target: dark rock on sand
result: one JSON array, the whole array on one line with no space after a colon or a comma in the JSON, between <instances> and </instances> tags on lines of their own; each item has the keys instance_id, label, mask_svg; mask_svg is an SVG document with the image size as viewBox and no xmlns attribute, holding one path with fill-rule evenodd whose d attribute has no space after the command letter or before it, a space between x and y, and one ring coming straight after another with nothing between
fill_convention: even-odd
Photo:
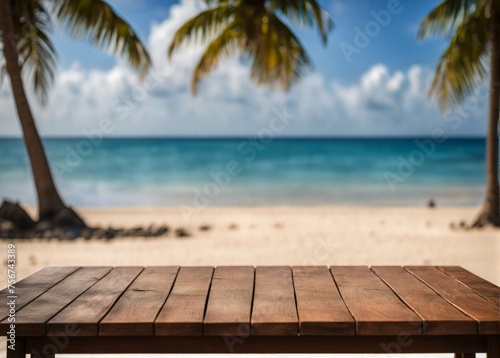
<instances>
[{"instance_id":1,"label":"dark rock on sand","mask_svg":"<svg viewBox=\"0 0 500 358\"><path fill-rule=\"evenodd\" d=\"M60 211L51 219L46 219L36 222L32 220L28 213L17 203L13 203L5 200L0 207L0 239L28 239L32 238L47 239L72 240L82 238L89 241L91 238L111 240L118 237L157 237L162 236L169 232L169 227L165 225L159 226L150 225L149 227L137 227L129 229L121 228L96 228L88 227L72 208L68 207ZM178 237L183 237L192 235L184 229L179 229L175 232Z\"/></svg>"},{"instance_id":2,"label":"dark rock on sand","mask_svg":"<svg viewBox=\"0 0 500 358\"><path fill-rule=\"evenodd\" d=\"M123 236L132 237L138 237L145 236L145 232L144 228L140 227L133 227L135 228L127 229L123 230Z\"/></svg>"},{"instance_id":3,"label":"dark rock on sand","mask_svg":"<svg viewBox=\"0 0 500 358\"><path fill-rule=\"evenodd\" d=\"M16 229L16 225L12 222L11 221L1 220L0 218L0 231L7 231Z\"/></svg>"},{"instance_id":4,"label":"dark rock on sand","mask_svg":"<svg viewBox=\"0 0 500 358\"><path fill-rule=\"evenodd\" d=\"M56 214L53 220L54 226L61 227L69 227L81 229L88 227L85 223L76 213L71 207L67 207Z\"/></svg>"},{"instance_id":5,"label":"dark rock on sand","mask_svg":"<svg viewBox=\"0 0 500 358\"><path fill-rule=\"evenodd\" d=\"M51 230L53 227L53 223L50 221L49 221L44 220L37 222L34 229L35 233L42 233L46 231Z\"/></svg>"},{"instance_id":6,"label":"dark rock on sand","mask_svg":"<svg viewBox=\"0 0 500 358\"><path fill-rule=\"evenodd\" d=\"M94 229L88 228L84 228L86 229L81 230L80 235L80 237L84 238L86 240L91 240L94 234Z\"/></svg>"},{"instance_id":7,"label":"dark rock on sand","mask_svg":"<svg viewBox=\"0 0 500 358\"><path fill-rule=\"evenodd\" d=\"M26 230L31 229L35 226L35 222L23 208L18 203L14 203L4 200L0 208L0 219L11 222L19 229Z\"/></svg>"},{"instance_id":8,"label":"dark rock on sand","mask_svg":"<svg viewBox=\"0 0 500 358\"><path fill-rule=\"evenodd\" d=\"M427 206L429 207L427 208L435 208L436 206L436 201L435 203L434 199L431 198L428 202Z\"/></svg>"},{"instance_id":9,"label":"dark rock on sand","mask_svg":"<svg viewBox=\"0 0 500 358\"><path fill-rule=\"evenodd\" d=\"M168 233L169 231L169 227L165 226L167 225L162 225L155 230L157 231L153 231L153 236L162 236Z\"/></svg>"},{"instance_id":10,"label":"dark rock on sand","mask_svg":"<svg viewBox=\"0 0 500 358\"><path fill-rule=\"evenodd\" d=\"M106 230L105 230L104 234L104 238L107 239L112 239L116 237L120 234L121 230L118 230L110 227Z\"/></svg>"},{"instance_id":11,"label":"dark rock on sand","mask_svg":"<svg viewBox=\"0 0 500 358\"><path fill-rule=\"evenodd\" d=\"M191 235L186 229L182 228L179 228L175 230L175 236L178 237L190 237Z\"/></svg>"}]
</instances>

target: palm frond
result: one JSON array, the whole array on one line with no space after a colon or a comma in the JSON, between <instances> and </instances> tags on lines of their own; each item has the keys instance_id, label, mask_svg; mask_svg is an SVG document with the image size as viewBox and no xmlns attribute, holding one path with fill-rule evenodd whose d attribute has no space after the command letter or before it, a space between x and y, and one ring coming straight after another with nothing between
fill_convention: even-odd
<instances>
[{"instance_id":1,"label":"palm frond","mask_svg":"<svg viewBox=\"0 0 500 358\"><path fill-rule=\"evenodd\" d=\"M304 75L307 69L311 67L311 62L304 48L297 37L293 33L275 14L267 13L268 21L268 31L262 34L256 45L247 47L247 52L253 59L251 74L251 78L259 84L269 85L272 89L278 84L282 89L287 90Z\"/></svg>"},{"instance_id":2,"label":"palm frond","mask_svg":"<svg viewBox=\"0 0 500 358\"><path fill-rule=\"evenodd\" d=\"M204 1L207 6L222 5L232 4L235 5L234 2L239 0L206 0Z\"/></svg>"},{"instance_id":3,"label":"palm frond","mask_svg":"<svg viewBox=\"0 0 500 358\"><path fill-rule=\"evenodd\" d=\"M205 10L185 23L182 27L178 29L173 38L168 50L168 56L171 57L176 50L184 44L194 44L198 42L202 42L207 40L221 32L227 24L231 22L232 17L235 7L226 2L223 2L216 7Z\"/></svg>"},{"instance_id":4,"label":"palm frond","mask_svg":"<svg viewBox=\"0 0 500 358\"><path fill-rule=\"evenodd\" d=\"M14 22L15 34L20 61L21 70L25 77L31 82L33 90L42 105L46 103L49 90L54 78L54 74L57 66L57 58L55 49L48 35L51 28L50 16L40 2L36 0L27 0L18 2L14 9Z\"/></svg>"},{"instance_id":5,"label":"palm frond","mask_svg":"<svg viewBox=\"0 0 500 358\"><path fill-rule=\"evenodd\" d=\"M432 10L420 24L418 35L419 38L425 38L437 35L446 37L453 33L460 24L466 18L472 13L473 13L478 5L481 7L485 5L486 1L484 0L443 0L439 5Z\"/></svg>"},{"instance_id":6,"label":"palm frond","mask_svg":"<svg viewBox=\"0 0 500 358\"><path fill-rule=\"evenodd\" d=\"M328 33L333 29L334 25L333 21L329 13L325 9L320 6L316 0L299 0L295 1L283 0L269 0L269 7L271 11L277 10L284 16L294 24L301 26L308 27L317 26L323 43L327 44Z\"/></svg>"},{"instance_id":7,"label":"palm frond","mask_svg":"<svg viewBox=\"0 0 500 358\"><path fill-rule=\"evenodd\" d=\"M472 13L457 27L456 32L452 38L449 45L441 57L433 80L429 94L437 99L441 109L445 109L451 105L460 102L465 98L472 93L476 86L482 82L487 74L487 58L489 50L488 35L488 19L485 6L481 6Z\"/></svg>"},{"instance_id":8,"label":"palm frond","mask_svg":"<svg viewBox=\"0 0 500 358\"><path fill-rule=\"evenodd\" d=\"M168 51L169 58L181 45L196 42L211 41L196 68L192 82L193 93L196 93L199 82L223 59L238 51L244 56L252 60L251 79L258 84L265 84L272 88L278 87L287 90L296 82L312 67L311 61L299 40L290 29L280 18L285 18L295 24L306 27L317 27L325 44L329 33L333 27L333 22L329 14L320 6L316 0L296 0L292 1L278 0L204 0L209 8L185 23L176 33Z\"/></svg>"},{"instance_id":9,"label":"palm frond","mask_svg":"<svg viewBox=\"0 0 500 358\"><path fill-rule=\"evenodd\" d=\"M237 49L238 41L241 37L241 33L236 26L227 26L222 32L222 33L210 42L200 60L195 70L192 81L192 93L196 95L199 82L210 72L215 68L220 61L233 55Z\"/></svg>"},{"instance_id":10,"label":"palm frond","mask_svg":"<svg viewBox=\"0 0 500 358\"><path fill-rule=\"evenodd\" d=\"M92 42L95 47L108 49L114 53L123 56L129 63L133 67L138 70L143 78L151 66L151 59L145 47L130 25L119 16L105 1L99 0L55 0L55 13L58 20L60 21L69 29L72 36L77 39L84 39Z\"/></svg>"}]
</instances>

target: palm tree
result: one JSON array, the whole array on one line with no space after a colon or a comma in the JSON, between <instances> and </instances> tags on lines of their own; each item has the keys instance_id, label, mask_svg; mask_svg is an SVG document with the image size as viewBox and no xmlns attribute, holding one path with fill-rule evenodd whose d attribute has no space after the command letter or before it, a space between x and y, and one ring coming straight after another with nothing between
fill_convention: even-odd
<instances>
[{"instance_id":1,"label":"palm tree","mask_svg":"<svg viewBox=\"0 0 500 358\"><path fill-rule=\"evenodd\" d=\"M498 130L500 102L500 2L493 0L443 0L438 6L431 11L421 24L419 34L421 38L437 35L451 39L448 46L441 56L430 91L430 95L436 97L443 110L460 103L471 94L485 79L488 73L487 65L489 60L489 84L490 88L489 99L489 114L486 153L486 172L487 176L486 195L482 210L472 226L481 227L485 225L500 226L500 217L498 143Z\"/></svg>"},{"instance_id":2,"label":"palm tree","mask_svg":"<svg viewBox=\"0 0 500 358\"><path fill-rule=\"evenodd\" d=\"M196 94L199 82L223 60L239 52L247 58L252 59L251 77L256 83L268 85L273 89L278 86L286 90L301 78L307 68L311 66L311 61L300 41L284 21L301 26L318 28L322 40L326 45L328 33L333 27L332 19L316 0L204 0L209 8L186 22L176 33L169 47L168 53L169 57L185 43L209 42L194 72L192 83L192 93Z\"/></svg>"},{"instance_id":3,"label":"palm tree","mask_svg":"<svg viewBox=\"0 0 500 358\"><path fill-rule=\"evenodd\" d=\"M27 98L22 76L31 80L34 91L43 105L46 101L49 87L53 79L56 63L55 50L50 39L51 20L54 19L62 24L74 38L90 40L94 46L110 50L125 57L132 66L141 71L143 77L150 66L149 55L129 24L119 17L105 1L97 0L57 0L53 1L37 0L0 0L0 26L6 72L8 74L31 165L38 198L39 220L52 220L61 212L69 213L76 225L84 225L78 215L68 208L61 198L54 182L42 142L39 136Z\"/></svg>"}]
</instances>

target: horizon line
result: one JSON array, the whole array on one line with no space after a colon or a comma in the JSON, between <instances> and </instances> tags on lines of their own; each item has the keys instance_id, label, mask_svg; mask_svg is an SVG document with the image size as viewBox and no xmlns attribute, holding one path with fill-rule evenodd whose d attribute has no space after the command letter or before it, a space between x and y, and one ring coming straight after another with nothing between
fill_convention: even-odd
<instances>
[{"instance_id":1,"label":"horizon line","mask_svg":"<svg viewBox=\"0 0 500 358\"><path fill-rule=\"evenodd\" d=\"M421 135L374 135L372 136L364 135L306 135L302 136L298 135L291 135L289 136L276 136L271 139L320 139L318 140L327 139L425 139L432 138L431 134L427 136ZM258 135L252 134L246 135L167 135L161 136L149 135L131 136L133 135L113 136L103 136L102 139L183 139L187 140L198 139L245 139L258 137ZM41 136L42 139L87 139L87 136L79 135L51 135L47 136ZM449 135L447 139L486 139L486 136L476 135L464 136L466 135ZM18 139L22 140L24 136L6 135L0 135L0 140L5 139Z\"/></svg>"}]
</instances>

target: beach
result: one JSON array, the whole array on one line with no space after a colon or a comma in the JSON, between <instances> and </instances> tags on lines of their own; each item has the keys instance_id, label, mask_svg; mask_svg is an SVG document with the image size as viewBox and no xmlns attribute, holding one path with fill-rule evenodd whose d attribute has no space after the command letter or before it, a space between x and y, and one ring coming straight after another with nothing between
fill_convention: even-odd
<instances>
[{"instance_id":1,"label":"beach","mask_svg":"<svg viewBox=\"0 0 500 358\"><path fill-rule=\"evenodd\" d=\"M42 240L13 240L17 248L18 258L18 277L24 277L46 266L101 265L209 265L213 266L226 265L459 265L495 283L500 285L500 231L491 229L476 230L450 229L450 222L471 221L479 209L471 207L405 208L347 207L332 207L224 207L203 209L188 217L178 208L96 208L80 210L89 225L120 227L131 227L150 224L161 225L166 224L171 230L167 236L155 238L118 238L110 241L78 239L74 241ZM181 227L190 233L190 237L176 237L173 231ZM6 250L1 250L0 256L5 268Z\"/></svg>"}]
</instances>

